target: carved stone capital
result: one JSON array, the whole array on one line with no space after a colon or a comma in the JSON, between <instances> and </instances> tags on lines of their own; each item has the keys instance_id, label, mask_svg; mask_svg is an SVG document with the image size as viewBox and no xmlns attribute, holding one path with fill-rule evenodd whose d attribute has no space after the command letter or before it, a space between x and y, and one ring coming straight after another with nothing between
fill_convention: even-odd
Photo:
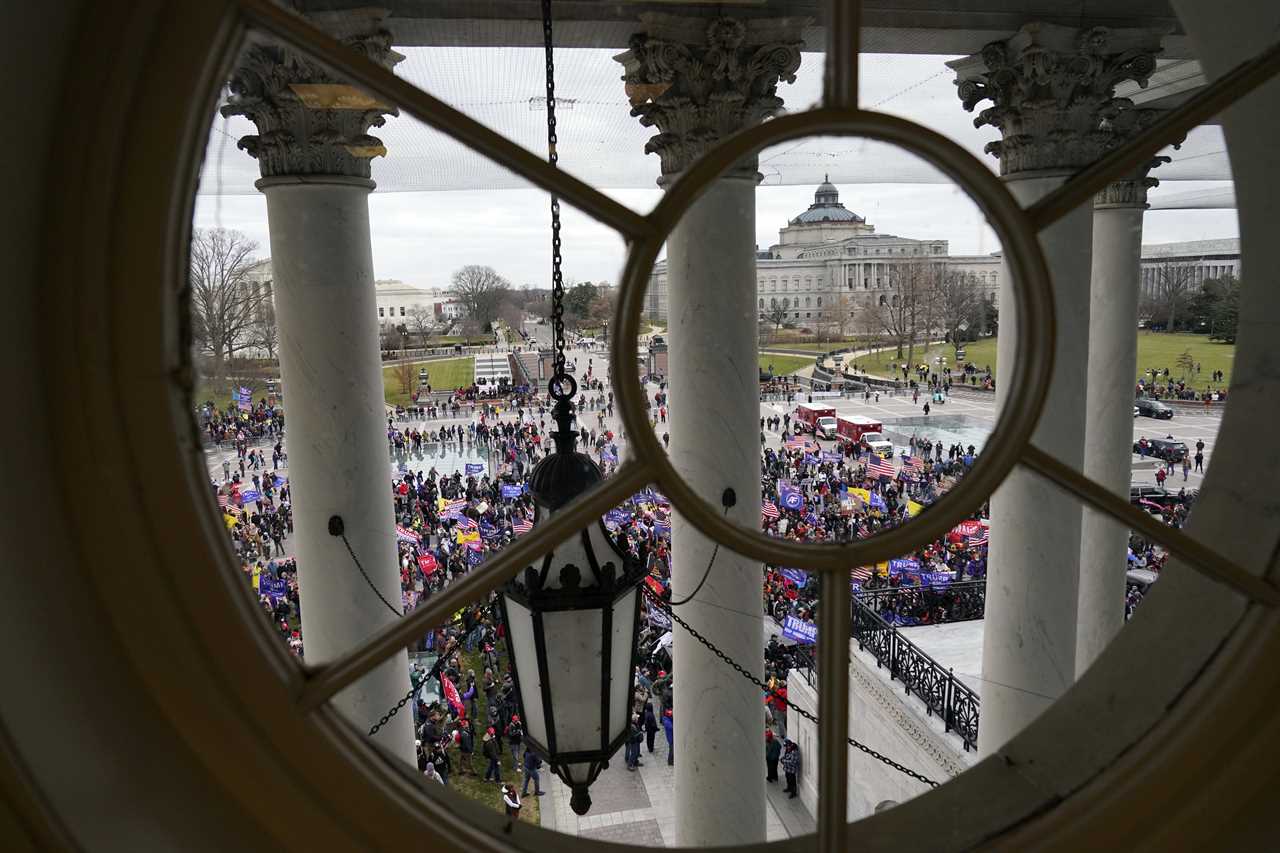
<instances>
[{"instance_id":1,"label":"carved stone capital","mask_svg":"<svg viewBox=\"0 0 1280 853\"><path fill-rule=\"evenodd\" d=\"M1135 80L1143 88L1155 68L1155 56L1160 50L1160 34L1151 30L1094 28L1085 30L1049 24L1028 24L1008 40L989 44L978 54L947 63L957 74L958 93L967 112L986 99L994 105L978 113L974 126L991 125L999 130L1003 139L988 144L985 151L998 157L1003 176L1025 172L1072 172L1096 160L1106 151L1110 135L1101 128L1103 122L1133 104L1114 95L1114 88L1120 81Z\"/></svg>"},{"instance_id":2,"label":"carved stone capital","mask_svg":"<svg viewBox=\"0 0 1280 853\"><path fill-rule=\"evenodd\" d=\"M1167 156L1158 156L1153 158L1128 178L1113 183L1095 195L1094 208L1147 208L1147 191L1159 185L1158 178L1148 176L1148 171L1172 160ZM1101 130L1106 134L1105 149L1107 153L1122 146L1139 133L1151 126L1159 117L1162 111L1151 109L1140 109L1128 105L1101 123ZM1172 143L1175 149L1179 147L1184 136Z\"/></svg>"},{"instance_id":3,"label":"carved stone capital","mask_svg":"<svg viewBox=\"0 0 1280 853\"><path fill-rule=\"evenodd\" d=\"M623 65L625 86L632 107L631 115L639 118L642 125L660 131L646 143L645 153L657 153L661 160L660 185L674 177L720 141L781 111L784 101L775 94L780 81L793 82L800 63L801 31L808 19L781 19L689 18L649 12L640 17L645 30L631 37L630 49L614 58ZM755 158L734 170L755 177Z\"/></svg>"},{"instance_id":4,"label":"carved stone capital","mask_svg":"<svg viewBox=\"0 0 1280 853\"><path fill-rule=\"evenodd\" d=\"M237 146L259 161L262 178L296 175L334 175L370 179L370 159L387 153L381 140L367 133L371 127L382 127L386 115L399 115L397 110L336 76L323 65L289 47L267 42L254 42L245 49L231 78L229 99L221 109L222 116L245 116L255 124L259 133L243 136ZM318 14L310 17L345 46L390 69L404 57L391 49L391 33L381 25L387 14L384 10L360 9L339 16Z\"/></svg>"}]
</instances>

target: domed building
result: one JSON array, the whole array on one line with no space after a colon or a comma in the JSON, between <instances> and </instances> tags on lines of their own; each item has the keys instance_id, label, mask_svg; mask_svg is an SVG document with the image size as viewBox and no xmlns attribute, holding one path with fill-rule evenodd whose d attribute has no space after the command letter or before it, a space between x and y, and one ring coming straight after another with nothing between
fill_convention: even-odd
<instances>
[{"instance_id":1,"label":"domed building","mask_svg":"<svg viewBox=\"0 0 1280 853\"><path fill-rule=\"evenodd\" d=\"M937 266L964 276L985 298L994 301L997 297L1001 261L1000 254L952 256L946 239L920 239L876 233L875 226L840 202L838 188L825 178L815 191L813 203L779 230L779 241L757 255L757 304L760 318L812 329L842 325L850 333L861 312L894 302L903 277L915 274L925 264L932 274ZM667 320L666 263L659 260L651 275L647 309L652 320Z\"/></svg>"}]
</instances>

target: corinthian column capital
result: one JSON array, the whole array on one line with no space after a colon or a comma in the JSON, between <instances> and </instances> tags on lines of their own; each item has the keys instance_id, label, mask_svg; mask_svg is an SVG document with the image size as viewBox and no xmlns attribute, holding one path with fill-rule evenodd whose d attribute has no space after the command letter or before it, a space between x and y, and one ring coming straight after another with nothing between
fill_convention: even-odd
<instances>
[{"instance_id":1,"label":"corinthian column capital","mask_svg":"<svg viewBox=\"0 0 1280 853\"><path fill-rule=\"evenodd\" d=\"M230 80L230 96L220 112L225 116L243 115L255 124L259 133L243 136L237 146L258 160L263 178L296 175L334 175L369 179L371 158L387 154L381 139L368 134L370 127L382 127L386 115L399 115L397 110L342 80L313 59L286 46L258 41L247 46ZM391 49L391 33L381 25L387 14L386 10L362 9L336 15L320 13L309 17L347 47L390 69L405 57Z\"/></svg>"},{"instance_id":2,"label":"corinthian column capital","mask_svg":"<svg viewBox=\"0 0 1280 853\"><path fill-rule=\"evenodd\" d=\"M979 53L947 64L957 73L956 85L964 108L969 112L986 99L993 103L973 120L976 127L989 125L999 129L1002 139L988 144L985 150L999 158L1002 175L1030 172L1072 172L1098 159L1106 150L1112 135L1102 129L1103 122L1132 104L1114 95L1114 87L1123 80L1133 80L1144 87L1155 66L1155 56L1160 50L1161 33L1143 29L1082 29L1039 23L1026 25L1010 39L989 44Z\"/></svg>"},{"instance_id":3,"label":"corinthian column capital","mask_svg":"<svg viewBox=\"0 0 1280 853\"><path fill-rule=\"evenodd\" d=\"M640 17L645 30L631 37L630 49L614 58L623 65L626 91L632 107L631 112L645 127L656 127L659 132L646 143L645 153L657 153L661 159L662 185L715 145L735 132L779 113L784 101L775 94L780 81L793 82L800 63L801 30L808 19L781 19L689 18L651 12ZM739 168L755 175L755 159Z\"/></svg>"},{"instance_id":4,"label":"corinthian column capital","mask_svg":"<svg viewBox=\"0 0 1280 853\"><path fill-rule=\"evenodd\" d=\"M1107 208L1126 207L1147 208L1147 191L1159 185L1159 179L1149 176L1149 171L1172 160L1167 156L1156 156L1127 178L1112 183L1095 195L1094 208ZM1122 110L1102 122L1101 129L1106 136L1104 144L1106 152L1119 148L1140 132L1151 126L1160 116L1161 110L1135 108L1125 100ZM1178 148L1185 137L1179 137L1173 144L1174 149Z\"/></svg>"}]
</instances>

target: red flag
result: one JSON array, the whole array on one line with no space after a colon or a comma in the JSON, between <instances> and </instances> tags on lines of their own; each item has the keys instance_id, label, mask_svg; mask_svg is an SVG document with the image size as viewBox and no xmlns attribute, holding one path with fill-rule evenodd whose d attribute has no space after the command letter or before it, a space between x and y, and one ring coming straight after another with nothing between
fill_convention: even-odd
<instances>
[{"instance_id":1,"label":"red flag","mask_svg":"<svg viewBox=\"0 0 1280 853\"><path fill-rule=\"evenodd\" d=\"M437 569L438 565L435 557L431 554L423 554L418 556L418 562L420 569L424 575L430 575Z\"/></svg>"},{"instance_id":2,"label":"red flag","mask_svg":"<svg viewBox=\"0 0 1280 853\"><path fill-rule=\"evenodd\" d=\"M465 710L459 693L456 687L450 679L442 674L440 677L444 696L449 704L460 716L464 714Z\"/></svg>"}]
</instances>

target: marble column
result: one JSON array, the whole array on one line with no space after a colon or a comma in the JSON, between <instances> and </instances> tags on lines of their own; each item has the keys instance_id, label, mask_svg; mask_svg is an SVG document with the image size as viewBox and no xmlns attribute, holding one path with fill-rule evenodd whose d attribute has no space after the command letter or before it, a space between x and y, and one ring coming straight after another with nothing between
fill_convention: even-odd
<instances>
[{"instance_id":1,"label":"marble column","mask_svg":"<svg viewBox=\"0 0 1280 853\"><path fill-rule=\"evenodd\" d=\"M1074 172L1099 158L1106 151L1102 120L1128 104L1114 97L1114 85L1127 78L1144 82L1154 69L1159 35L1143 30L1078 29L1048 24L1029 24L1008 40L987 45L981 53L948 63L957 74L958 92L967 111L988 98L994 103L975 118L975 126L993 125L1003 137L985 149L999 158L1001 174L1018 201L1027 206L1055 189ZM996 751L1035 718L1074 682L1082 505L1038 475L1016 468L993 495L983 658L983 703L978 752L984 756ZM1073 468L1083 471L1086 382L1088 371L1092 210L1083 206L1040 233L1052 280L1058 331L1050 393L1032 441ZM1018 332L1013 306L1017 296L1007 263L1001 273L998 360L1006 367L1014 362ZM997 382L997 407L1004 405L1008 383Z\"/></svg>"},{"instance_id":2,"label":"marble column","mask_svg":"<svg viewBox=\"0 0 1280 853\"><path fill-rule=\"evenodd\" d=\"M727 487L737 495L728 517L747 527L759 526L760 463L754 247L756 163L754 156L713 183L685 214L667 241L671 458L693 489L717 507ZM776 114L783 102L775 93L779 80L792 81L800 61L800 20L693 19L653 13L642 17L644 32L632 38L630 50L619 56L634 117L659 131L645 147L662 158L660 185L666 185L710 147L737 130ZM677 626L674 641L674 718L677 815L675 843L679 846L742 845L765 841L764 714L759 690ZM706 584L694 600L682 606L680 615L735 661L762 677L760 562L720 549ZM691 594L711 560L714 544L677 513L673 522L672 594L679 599Z\"/></svg>"},{"instance_id":3,"label":"marble column","mask_svg":"<svg viewBox=\"0 0 1280 853\"><path fill-rule=\"evenodd\" d=\"M1090 341L1087 381L1084 473L1119 496L1127 497L1132 471L1133 406L1137 360L1137 328L1143 222L1148 190L1159 183L1146 172L1169 158L1161 156L1127 180L1115 182L1095 197L1090 305ZM1083 674L1123 626L1128 529L1109 516L1086 507L1083 514L1079 585L1076 674ZM1130 109L1103 123L1118 145L1156 118L1158 111Z\"/></svg>"},{"instance_id":4,"label":"marble column","mask_svg":"<svg viewBox=\"0 0 1280 853\"><path fill-rule=\"evenodd\" d=\"M324 664L355 647L395 618L362 577L340 538L329 535L329 517L341 515L350 544L380 594L399 608L401 599L391 494L368 207L371 158L386 153L380 141L367 132L396 111L337 78L309 58L270 43L255 43L245 51L232 79L225 115L242 115L254 122L259 133L243 137L238 145L258 160L262 177L256 186L266 195L283 384L286 392L288 470L292 492L305 658L309 665ZM332 700L357 729L364 731L409 691L407 652L401 651ZM398 59L378 13L366 12L319 20L341 41L390 68ZM374 739L407 763L415 761L411 713L394 716Z\"/></svg>"}]
</instances>

